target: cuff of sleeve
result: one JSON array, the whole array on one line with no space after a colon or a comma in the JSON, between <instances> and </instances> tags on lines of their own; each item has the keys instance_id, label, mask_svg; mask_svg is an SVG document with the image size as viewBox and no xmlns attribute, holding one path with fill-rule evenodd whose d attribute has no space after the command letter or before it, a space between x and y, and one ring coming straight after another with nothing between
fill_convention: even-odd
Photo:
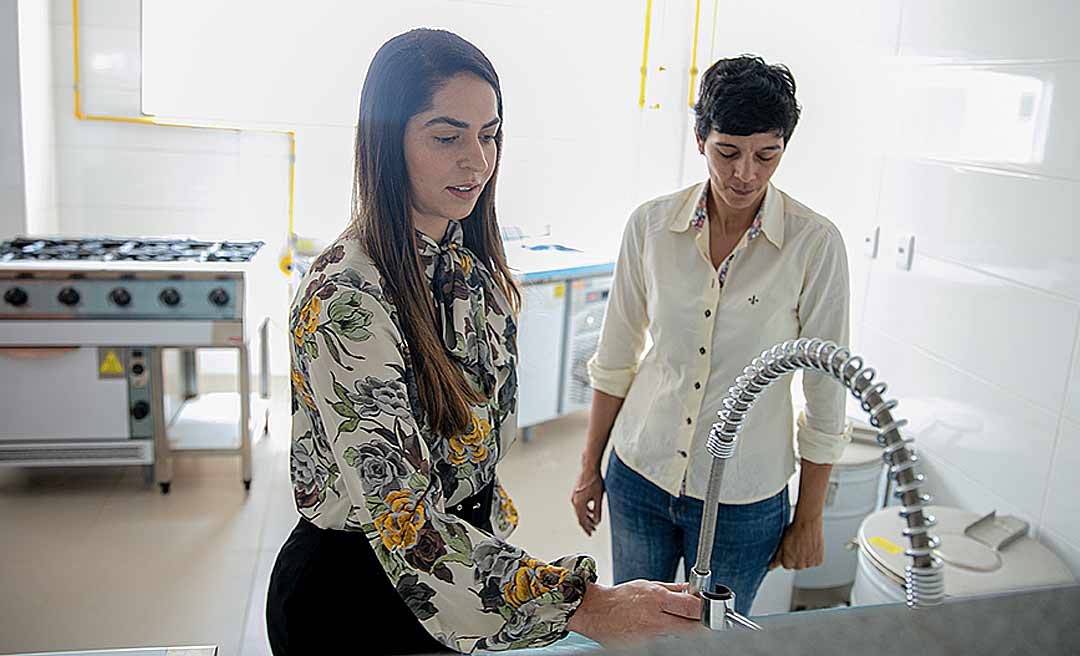
<instances>
[{"instance_id":1,"label":"cuff of sleeve","mask_svg":"<svg viewBox=\"0 0 1080 656\"><path fill-rule=\"evenodd\" d=\"M592 388L618 398L625 398L635 375L635 371L631 369L610 369L600 366L597 362L597 357L595 354L588 362L587 366Z\"/></svg>"},{"instance_id":2,"label":"cuff of sleeve","mask_svg":"<svg viewBox=\"0 0 1080 656\"><path fill-rule=\"evenodd\" d=\"M580 606L583 601L588 585L597 581L596 562L591 556L581 554L559 558L550 564L554 566L567 569L571 572L566 578L563 590L563 597L567 605L562 628L559 633L558 639L564 638L569 633L568 626L570 619Z\"/></svg>"},{"instance_id":3,"label":"cuff of sleeve","mask_svg":"<svg viewBox=\"0 0 1080 656\"><path fill-rule=\"evenodd\" d=\"M595 561L591 556L585 555L575 555L561 558L552 563L557 566L567 568L576 576L581 577L586 585L597 581L597 565ZM584 584L581 589L584 591Z\"/></svg>"},{"instance_id":4,"label":"cuff of sleeve","mask_svg":"<svg viewBox=\"0 0 1080 656\"><path fill-rule=\"evenodd\" d=\"M852 427L851 422L846 421L843 431L839 434L823 432L808 425L805 413L801 412L798 418L797 440L798 441L800 457L817 464L833 464L839 461L846 447L851 441Z\"/></svg>"}]
</instances>

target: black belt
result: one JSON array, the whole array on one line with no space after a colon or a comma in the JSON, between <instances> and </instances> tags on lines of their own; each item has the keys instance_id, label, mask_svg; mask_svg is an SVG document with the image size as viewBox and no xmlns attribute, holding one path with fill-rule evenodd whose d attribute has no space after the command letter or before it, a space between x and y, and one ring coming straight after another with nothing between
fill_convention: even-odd
<instances>
[{"instance_id":1,"label":"black belt","mask_svg":"<svg viewBox=\"0 0 1080 656\"><path fill-rule=\"evenodd\" d=\"M490 521L494 491L494 483L489 483L477 493L452 505L447 506L448 512L476 527L489 533L494 532Z\"/></svg>"}]
</instances>

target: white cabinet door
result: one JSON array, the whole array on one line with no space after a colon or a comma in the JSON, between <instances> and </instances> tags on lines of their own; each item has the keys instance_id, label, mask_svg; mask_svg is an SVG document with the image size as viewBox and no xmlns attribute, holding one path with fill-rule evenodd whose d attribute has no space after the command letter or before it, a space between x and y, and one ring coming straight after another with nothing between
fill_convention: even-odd
<instances>
[{"instance_id":1,"label":"white cabinet door","mask_svg":"<svg viewBox=\"0 0 1080 656\"><path fill-rule=\"evenodd\" d=\"M519 389L518 423L520 427L526 427L556 418L559 412L559 388L560 368L563 358L564 324L566 308L566 286L564 282L523 285L523 306L519 321L518 343L519 359L518 373Z\"/></svg>"}]
</instances>

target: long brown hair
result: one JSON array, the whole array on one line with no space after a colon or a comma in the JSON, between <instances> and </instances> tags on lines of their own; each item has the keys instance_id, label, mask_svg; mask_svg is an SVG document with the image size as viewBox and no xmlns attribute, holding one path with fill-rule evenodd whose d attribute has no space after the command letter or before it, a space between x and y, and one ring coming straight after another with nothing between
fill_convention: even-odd
<instances>
[{"instance_id":1,"label":"long brown hair","mask_svg":"<svg viewBox=\"0 0 1080 656\"><path fill-rule=\"evenodd\" d=\"M416 233L409 213L410 187L404 152L404 135L407 122L412 116L430 109L434 92L449 79L461 73L471 73L488 82L495 92L500 120L504 113L498 76L488 58L471 43L452 33L440 30L416 29L390 39L377 52L369 68L362 88L356 137L352 213L361 241L383 277L383 289L397 309L417 378L420 399L433 429L448 437L467 431L471 420L468 405L482 400L465 379L461 369L452 362L439 336L431 290L421 267ZM495 138L497 154L493 172L469 217L462 221L464 244L492 274L497 285L508 298L515 314L520 306L520 293L507 265L496 217L495 192L503 139L501 123Z\"/></svg>"}]
</instances>

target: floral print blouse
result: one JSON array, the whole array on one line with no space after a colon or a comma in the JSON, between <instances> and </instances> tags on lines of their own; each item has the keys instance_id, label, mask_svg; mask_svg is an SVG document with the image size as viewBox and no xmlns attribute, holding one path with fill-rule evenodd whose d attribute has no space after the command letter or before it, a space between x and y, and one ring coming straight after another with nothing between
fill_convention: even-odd
<instances>
[{"instance_id":1,"label":"floral print blouse","mask_svg":"<svg viewBox=\"0 0 1080 656\"><path fill-rule=\"evenodd\" d=\"M447 647L462 652L544 646L564 637L569 617L581 602L587 583L596 580L594 560L578 554L547 563L504 541L519 521L512 502L499 483L494 469L516 436L516 322L510 305L485 266L464 246L461 224L452 221L440 243L418 232L421 263L431 286L444 346L486 403L471 408L472 425L460 435L440 436L431 429L422 409L409 351L394 305L382 293L380 274L352 230L346 231L316 259L303 281L290 311L292 402L291 480L300 514L321 528L363 532L396 590L429 633ZM446 511L491 484L495 490L490 519L493 536Z\"/></svg>"}]
</instances>

